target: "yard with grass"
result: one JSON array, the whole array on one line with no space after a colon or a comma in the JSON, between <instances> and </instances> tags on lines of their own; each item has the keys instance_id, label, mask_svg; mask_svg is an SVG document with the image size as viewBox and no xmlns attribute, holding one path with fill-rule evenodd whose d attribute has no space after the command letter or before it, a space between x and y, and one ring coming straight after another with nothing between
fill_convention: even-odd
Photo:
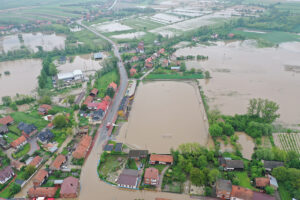
<instances>
[{"instance_id":1,"label":"yard with grass","mask_svg":"<svg viewBox=\"0 0 300 200\"><path fill-rule=\"evenodd\" d=\"M288 193L288 189L287 191L284 185L285 184L280 183L279 182L279 186L278 190L280 195L281 200L290 200L292 199L289 192Z\"/></svg>"},{"instance_id":2,"label":"yard with grass","mask_svg":"<svg viewBox=\"0 0 300 200\"><path fill-rule=\"evenodd\" d=\"M8 144L9 143L10 143L14 141L15 140L20 137L20 136L10 132L8 133L4 136L4 137ZM8 137L5 137L6 136Z\"/></svg>"},{"instance_id":3,"label":"yard with grass","mask_svg":"<svg viewBox=\"0 0 300 200\"><path fill-rule=\"evenodd\" d=\"M30 124L34 124L38 129L38 131L40 131L47 126L48 122L41 117L36 110L32 110L34 111L26 112L17 112L11 113L11 115L15 121L16 125L17 124L20 122L22 122Z\"/></svg>"},{"instance_id":4,"label":"yard with grass","mask_svg":"<svg viewBox=\"0 0 300 200\"><path fill-rule=\"evenodd\" d=\"M127 156L123 155L114 155L106 154L106 156L102 156L105 154L102 154L99 167L98 168L98 172L101 179L107 179L119 170L123 167L127 160Z\"/></svg>"},{"instance_id":5,"label":"yard with grass","mask_svg":"<svg viewBox=\"0 0 300 200\"><path fill-rule=\"evenodd\" d=\"M164 192L181 193L181 183L177 182L173 182L172 184L166 184L163 189Z\"/></svg>"},{"instance_id":6,"label":"yard with grass","mask_svg":"<svg viewBox=\"0 0 300 200\"><path fill-rule=\"evenodd\" d=\"M13 153L12 156L13 158L18 159L22 157L27 154L30 150L30 148L31 148L29 143L26 144L22 147L20 149L17 153Z\"/></svg>"},{"instance_id":7,"label":"yard with grass","mask_svg":"<svg viewBox=\"0 0 300 200\"><path fill-rule=\"evenodd\" d=\"M234 174L237 178L239 181L239 185L246 188L256 191L257 191L257 189L251 185L251 183L246 171L242 171L244 172L234 172Z\"/></svg>"},{"instance_id":8,"label":"yard with grass","mask_svg":"<svg viewBox=\"0 0 300 200\"><path fill-rule=\"evenodd\" d=\"M119 78L118 74L116 70L114 70L112 71L107 73L98 78L95 82L95 83L94 87L98 89L99 91L98 97L99 96L101 98L105 97L106 92L108 85L112 82L117 82L117 81Z\"/></svg>"}]
</instances>

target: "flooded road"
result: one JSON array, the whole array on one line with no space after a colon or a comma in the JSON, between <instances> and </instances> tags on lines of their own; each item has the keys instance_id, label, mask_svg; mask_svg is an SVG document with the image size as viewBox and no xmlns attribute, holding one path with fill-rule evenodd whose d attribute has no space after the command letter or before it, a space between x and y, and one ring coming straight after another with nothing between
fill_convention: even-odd
<instances>
[{"instance_id":1,"label":"flooded road","mask_svg":"<svg viewBox=\"0 0 300 200\"><path fill-rule=\"evenodd\" d=\"M0 74L3 74L0 78L0 101L3 96L10 96L14 97L17 93L20 94L33 94L33 90L38 87L38 82L37 78L40 73L42 67L42 63L41 60L37 59L23 59L23 60L0 62ZM10 74L11 75L5 75L4 72L9 70Z\"/></svg>"},{"instance_id":2,"label":"flooded road","mask_svg":"<svg viewBox=\"0 0 300 200\"><path fill-rule=\"evenodd\" d=\"M200 46L189 48L183 48L176 51L176 56L187 55L204 55L210 58L206 61L199 62L195 61L187 62L187 68L203 68L210 71L213 78L208 81L200 80L205 92L209 99L209 104L211 108L218 108L224 114L232 115L238 113L245 113L248 105L249 99L254 98L266 98L277 102L280 106L279 112L281 115L278 121L282 123L293 124L299 123L300 119L300 113L298 107L300 96L299 87L300 89L300 74L292 70L286 70L286 66L300 66L300 43L296 42L283 43L277 48L256 48L253 41L247 41L241 42L240 41L227 43L219 42L214 46Z\"/></svg>"},{"instance_id":3,"label":"flooded road","mask_svg":"<svg viewBox=\"0 0 300 200\"><path fill-rule=\"evenodd\" d=\"M141 83L138 89L126 128L122 128L118 139L135 148L142 149L146 149L153 153L169 153L171 148L176 148L181 144L189 142L197 142L204 146L206 146L208 142L208 134L206 122L204 119L204 111L201 105L201 100L198 89L192 83L168 81L159 81L157 82L151 82Z\"/></svg>"}]
</instances>

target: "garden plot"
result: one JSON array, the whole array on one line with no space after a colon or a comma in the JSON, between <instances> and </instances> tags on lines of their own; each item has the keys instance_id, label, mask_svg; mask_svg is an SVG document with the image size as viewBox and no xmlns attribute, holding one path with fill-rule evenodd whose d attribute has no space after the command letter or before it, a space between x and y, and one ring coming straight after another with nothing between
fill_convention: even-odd
<instances>
[{"instance_id":1,"label":"garden plot","mask_svg":"<svg viewBox=\"0 0 300 200\"><path fill-rule=\"evenodd\" d=\"M150 20L163 24L169 24L177 22L182 21L182 19L176 16L162 13L157 13L159 14L156 14L151 17L150 16Z\"/></svg>"},{"instance_id":2,"label":"garden plot","mask_svg":"<svg viewBox=\"0 0 300 200\"><path fill-rule=\"evenodd\" d=\"M114 22L104 22L106 23L95 24L91 26L95 28L99 31L102 32L108 32L125 31L132 30L132 28L126 25L120 24L122 23Z\"/></svg>"},{"instance_id":3,"label":"garden plot","mask_svg":"<svg viewBox=\"0 0 300 200\"><path fill-rule=\"evenodd\" d=\"M292 150L293 151L300 153L300 134L298 133L273 133L274 142L276 146L283 150L288 151Z\"/></svg>"},{"instance_id":4,"label":"garden plot","mask_svg":"<svg viewBox=\"0 0 300 200\"><path fill-rule=\"evenodd\" d=\"M117 35L110 36L113 38L118 39L130 39L139 38L145 35L147 33L143 32L136 32L132 33L128 33Z\"/></svg>"}]
</instances>

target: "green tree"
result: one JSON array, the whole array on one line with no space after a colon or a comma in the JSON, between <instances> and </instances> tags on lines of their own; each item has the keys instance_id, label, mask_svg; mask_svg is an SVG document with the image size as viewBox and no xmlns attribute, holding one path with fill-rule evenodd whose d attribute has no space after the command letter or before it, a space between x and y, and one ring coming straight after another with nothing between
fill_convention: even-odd
<instances>
[{"instance_id":1,"label":"green tree","mask_svg":"<svg viewBox=\"0 0 300 200\"><path fill-rule=\"evenodd\" d=\"M263 120L267 123L271 123L275 121L276 119L280 117L279 113L278 115L277 112L279 108L279 105L276 103L272 101L266 99L264 102L264 104L262 108L262 116Z\"/></svg>"},{"instance_id":2,"label":"green tree","mask_svg":"<svg viewBox=\"0 0 300 200\"><path fill-rule=\"evenodd\" d=\"M49 106L52 102L50 96L44 95L46 96L42 96L38 101L38 103L43 104L49 104Z\"/></svg>"},{"instance_id":3,"label":"green tree","mask_svg":"<svg viewBox=\"0 0 300 200\"><path fill-rule=\"evenodd\" d=\"M205 155L201 155L199 158L199 161L198 161L200 168L204 168L208 165L207 158Z\"/></svg>"},{"instance_id":4,"label":"green tree","mask_svg":"<svg viewBox=\"0 0 300 200\"><path fill-rule=\"evenodd\" d=\"M58 128L62 128L66 126L67 125L67 121L65 116L61 114L57 116L56 116L53 121L54 126Z\"/></svg>"},{"instance_id":5,"label":"green tree","mask_svg":"<svg viewBox=\"0 0 300 200\"><path fill-rule=\"evenodd\" d=\"M186 70L186 66L184 62L181 62L180 69L181 72L185 72Z\"/></svg>"},{"instance_id":6,"label":"green tree","mask_svg":"<svg viewBox=\"0 0 300 200\"><path fill-rule=\"evenodd\" d=\"M209 183L212 185L216 181L219 176L220 178L220 174L219 170L215 169L213 169L209 171L208 176Z\"/></svg>"},{"instance_id":7,"label":"green tree","mask_svg":"<svg viewBox=\"0 0 300 200\"><path fill-rule=\"evenodd\" d=\"M192 168L190 172L190 179L192 183L193 184L197 186L200 186L205 184L205 175L200 169L196 168Z\"/></svg>"},{"instance_id":8,"label":"green tree","mask_svg":"<svg viewBox=\"0 0 300 200\"><path fill-rule=\"evenodd\" d=\"M25 179L28 179L35 171L35 167L31 165L27 165L29 166L26 166L24 173L24 175L23 175Z\"/></svg>"},{"instance_id":9,"label":"green tree","mask_svg":"<svg viewBox=\"0 0 300 200\"><path fill-rule=\"evenodd\" d=\"M207 79L211 78L210 73L209 71L205 71L205 78Z\"/></svg>"},{"instance_id":10,"label":"green tree","mask_svg":"<svg viewBox=\"0 0 300 200\"><path fill-rule=\"evenodd\" d=\"M112 88L108 88L106 92L106 93L109 97L113 98L113 97L115 93L114 89Z\"/></svg>"},{"instance_id":11,"label":"green tree","mask_svg":"<svg viewBox=\"0 0 300 200\"><path fill-rule=\"evenodd\" d=\"M211 136L216 137L221 136L223 131L222 126L221 128L218 124L214 124L209 127L209 132Z\"/></svg>"},{"instance_id":12,"label":"green tree","mask_svg":"<svg viewBox=\"0 0 300 200\"><path fill-rule=\"evenodd\" d=\"M12 100L10 96L4 96L3 98L2 96L2 101L3 105L8 106L12 103Z\"/></svg>"},{"instance_id":13,"label":"green tree","mask_svg":"<svg viewBox=\"0 0 300 200\"><path fill-rule=\"evenodd\" d=\"M267 194L273 195L275 191L274 188L273 188L270 186L266 186L265 189Z\"/></svg>"},{"instance_id":14,"label":"green tree","mask_svg":"<svg viewBox=\"0 0 300 200\"><path fill-rule=\"evenodd\" d=\"M9 191L12 197L15 193L16 194L21 191L21 186L19 184L13 183L12 186L11 186Z\"/></svg>"},{"instance_id":15,"label":"green tree","mask_svg":"<svg viewBox=\"0 0 300 200\"><path fill-rule=\"evenodd\" d=\"M75 95L71 95L67 97L67 100L70 105L72 105L75 101Z\"/></svg>"}]
</instances>

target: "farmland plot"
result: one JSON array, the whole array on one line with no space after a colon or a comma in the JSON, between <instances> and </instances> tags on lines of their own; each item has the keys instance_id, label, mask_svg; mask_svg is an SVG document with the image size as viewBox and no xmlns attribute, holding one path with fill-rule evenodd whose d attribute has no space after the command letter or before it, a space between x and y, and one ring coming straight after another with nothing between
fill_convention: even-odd
<instances>
[{"instance_id":1,"label":"farmland plot","mask_svg":"<svg viewBox=\"0 0 300 200\"><path fill-rule=\"evenodd\" d=\"M292 150L297 152L300 153L300 134L298 133L273 133L273 135L274 141L276 146L283 150L288 151Z\"/></svg>"}]
</instances>

